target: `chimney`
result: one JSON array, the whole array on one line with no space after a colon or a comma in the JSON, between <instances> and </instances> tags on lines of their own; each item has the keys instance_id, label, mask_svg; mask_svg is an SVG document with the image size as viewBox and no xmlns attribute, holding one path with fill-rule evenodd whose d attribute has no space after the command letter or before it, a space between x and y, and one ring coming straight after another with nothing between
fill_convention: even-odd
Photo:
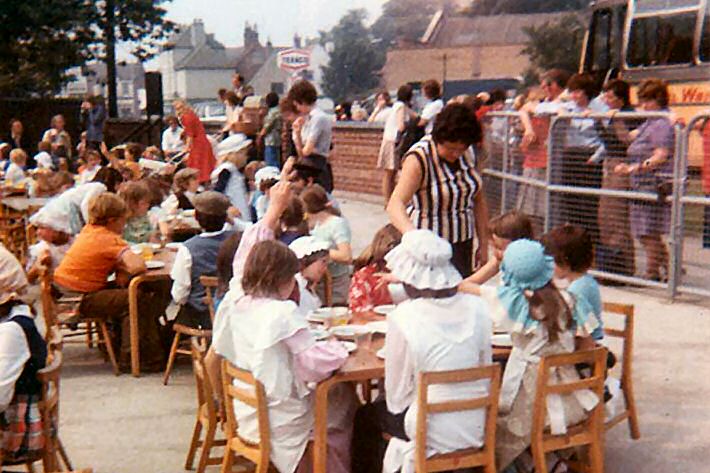
<instances>
[{"instance_id":1,"label":"chimney","mask_svg":"<svg viewBox=\"0 0 710 473\"><path fill-rule=\"evenodd\" d=\"M259 46L259 38L257 29L256 25L252 26L245 22L244 33L244 46L248 48L248 47L253 46Z\"/></svg>"},{"instance_id":2,"label":"chimney","mask_svg":"<svg viewBox=\"0 0 710 473\"><path fill-rule=\"evenodd\" d=\"M195 19L191 27L191 43L193 47L200 46L206 42L206 36L202 19Z\"/></svg>"},{"instance_id":3,"label":"chimney","mask_svg":"<svg viewBox=\"0 0 710 473\"><path fill-rule=\"evenodd\" d=\"M293 39L293 44L294 48L301 48L302 44L302 42L301 37L297 34L299 33L295 33Z\"/></svg>"}]
</instances>

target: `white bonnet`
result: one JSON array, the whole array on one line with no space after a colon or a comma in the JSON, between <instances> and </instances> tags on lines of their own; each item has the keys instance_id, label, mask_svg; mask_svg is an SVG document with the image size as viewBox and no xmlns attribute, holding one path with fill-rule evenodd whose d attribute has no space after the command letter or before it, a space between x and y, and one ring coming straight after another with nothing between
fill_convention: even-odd
<instances>
[{"instance_id":1,"label":"white bonnet","mask_svg":"<svg viewBox=\"0 0 710 473\"><path fill-rule=\"evenodd\" d=\"M294 240L289 246L289 247L296 255L299 260L320 251L330 250L330 246L328 242L313 236L303 236Z\"/></svg>"},{"instance_id":2,"label":"white bonnet","mask_svg":"<svg viewBox=\"0 0 710 473\"><path fill-rule=\"evenodd\" d=\"M256 172L254 177L257 188L260 186L261 182L269 179L280 180L281 174L280 170L273 166L267 166L260 169Z\"/></svg>"},{"instance_id":3,"label":"white bonnet","mask_svg":"<svg viewBox=\"0 0 710 473\"><path fill-rule=\"evenodd\" d=\"M252 142L252 140L248 139L247 136L241 133L237 133L226 138L220 142L217 146L217 153L218 157L229 153L238 152L248 147Z\"/></svg>"},{"instance_id":4,"label":"white bonnet","mask_svg":"<svg viewBox=\"0 0 710 473\"><path fill-rule=\"evenodd\" d=\"M71 235L73 232L69 223L69 218L62 213L49 211L46 207L43 207L30 217L29 222L36 226L41 226L48 227L56 231L62 232Z\"/></svg>"},{"instance_id":5,"label":"white bonnet","mask_svg":"<svg viewBox=\"0 0 710 473\"><path fill-rule=\"evenodd\" d=\"M386 262L393 275L401 281L418 289L427 289L438 290L456 287L462 280L461 276L451 262L452 250L450 243L428 230L412 230L404 234L399 245L390 251L385 257Z\"/></svg>"}]
</instances>

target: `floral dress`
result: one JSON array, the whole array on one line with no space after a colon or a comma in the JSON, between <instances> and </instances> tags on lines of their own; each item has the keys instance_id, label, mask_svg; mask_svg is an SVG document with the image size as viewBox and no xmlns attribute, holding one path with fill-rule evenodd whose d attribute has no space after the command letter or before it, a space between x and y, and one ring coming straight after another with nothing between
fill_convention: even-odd
<instances>
[{"instance_id":1,"label":"floral dress","mask_svg":"<svg viewBox=\"0 0 710 473\"><path fill-rule=\"evenodd\" d=\"M359 269L353 274L349 291L349 307L351 311L356 312L368 311L379 305L392 304L392 300L387 285L378 286L381 278L375 274L383 271L375 262Z\"/></svg>"}]
</instances>

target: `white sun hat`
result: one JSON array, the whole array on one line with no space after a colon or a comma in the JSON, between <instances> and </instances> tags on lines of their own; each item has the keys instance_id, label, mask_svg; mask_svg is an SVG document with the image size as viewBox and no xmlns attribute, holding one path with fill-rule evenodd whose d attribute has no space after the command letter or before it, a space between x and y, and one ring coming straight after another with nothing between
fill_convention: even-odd
<instances>
[{"instance_id":1,"label":"white sun hat","mask_svg":"<svg viewBox=\"0 0 710 473\"><path fill-rule=\"evenodd\" d=\"M277 167L271 166L267 166L260 169L256 172L254 177L256 186L258 188L262 182L269 179L273 179L279 181L281 176L281 171Z\"/></svg>"},{"instance_id":2,"label":"white sun hat","mask_svg":"<svg viewBox=\"0 0 710 473\"><path fill-rule=\"evenodd\" d=\"M48 227L56 231L62 232L70 235L73 234L69 220L63 213L59 213L43 207L30 217L29 222L36 226L41 226Z\"/></svg>"},{"instance_id":3,"label":"white sun hat","mask_svg":"<svg viewBox=\"0 0 710 473\"><path fill-rule=\"evenodd\" d=\"M437 290L455 288L463 279L451 262L452 250L450 243L428 230L412 230L404 234L399 245L390 251L385 257L387 266L395 277L404 283L421 290L426 289Z\"/></svg>"},{"instance_id":4,"label":"white sun hat","mask_svg":"<svg viewBox=\"0 0 710 473\"><path fill-rule=\"evenodd\" d=\"M217 146L217 157L222 156L229 153L233 153L238 152L248 147L252 142L252 140L248 139L247 136L241 133L237 133L230 136L221 141Z\"/></svg>"},{"instance_id":5,"label":"white sun hat","mask_svg":"<svg viewBox=\"0 0 710 473\"><path fill-rule=\"evenodd\" d=\"M289 247L296 255L299 260L321 251L326 251L330 249L329 243L323 240L313 236L303 236L294 240L289 246Z\"/></svg>"}]
</instances>

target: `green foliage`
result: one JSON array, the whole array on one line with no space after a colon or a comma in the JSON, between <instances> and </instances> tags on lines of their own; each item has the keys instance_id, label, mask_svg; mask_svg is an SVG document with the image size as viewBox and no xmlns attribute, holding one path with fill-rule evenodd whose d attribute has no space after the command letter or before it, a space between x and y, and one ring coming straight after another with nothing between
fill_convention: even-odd
<instances>
[{"instance_id":1,"label":"green foliage","mask_svg":"<svg viewBox=\"0 0 710 473\"><path fill-rule=\"evenodd\" d=\"M328 66L323 67L324 92L337 102L349 99L372 89L378 85L379 81L376 73L383 65L382 57L374 46L368 30L363 23L367 13L363 10L350 10L327 35L334 46L330 53L330 60Z\"/></svg>"},{"instance_id":2,"label":"green foliage","mask_svg":"<svg viewBox=\"0 0 710 473\"><path fill-rule=\"evenodd\" d=\"M56 92L67 80L66 71L70 68L79 66L92 59L103 59L105 54L104 37L106 13L103 9L106 2L79 0L1 0L0 5L0 95L9 96L47 95ZM116 40L129 42L134 55L141 60L147 59L157 52L158 41L173 27L172 23L164 19L165 11L161 6L165 0L116 0L114 4Z\"/></svg>"},{"instance_id":3,"label":"green foliage","mask_svg":"<svg viewBox=\"0 0 710 473\"><path fill-rule=\"evenodd\" d=\"M526 28L525 31L529 39L522 54L527 55L530 61L530 67L525 73L526 84L536 82L540 72L553 68L558 68L573 72L578 70L580 54L585 31L585 26L577 15L571 14L565 16L556 22L547 22L537 27Z\"/></svg>"}]
</instances>

